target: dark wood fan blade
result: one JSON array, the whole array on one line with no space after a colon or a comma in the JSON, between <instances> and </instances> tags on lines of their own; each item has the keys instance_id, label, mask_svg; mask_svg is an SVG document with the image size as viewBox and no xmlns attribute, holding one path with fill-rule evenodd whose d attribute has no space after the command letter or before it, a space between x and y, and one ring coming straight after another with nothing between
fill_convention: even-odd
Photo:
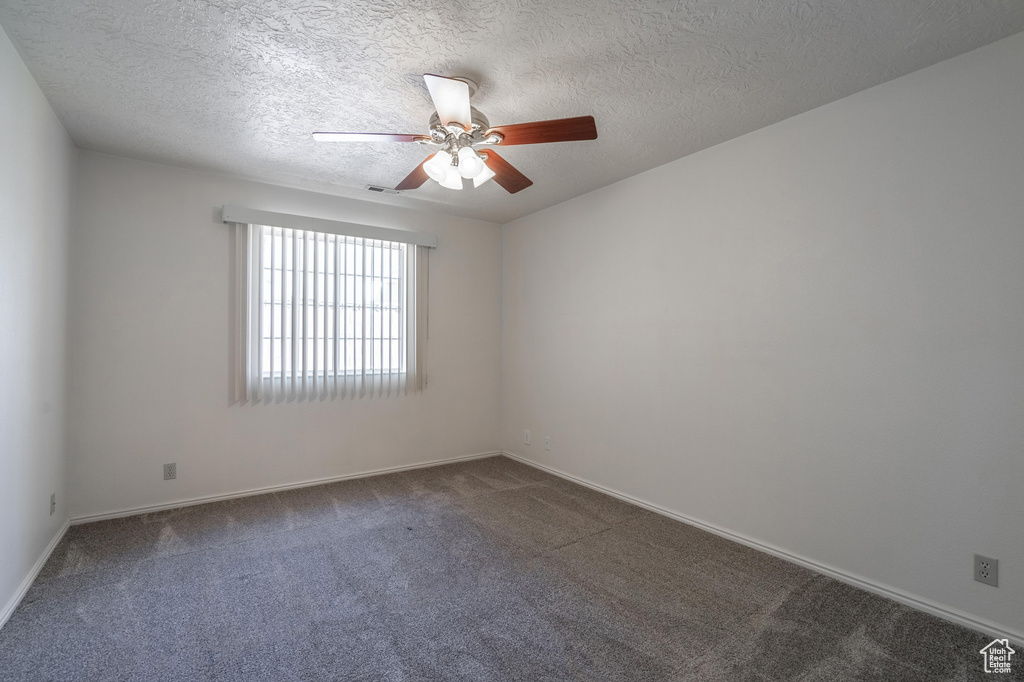
<instances>
[{"instance_id":1,"label":"dark wood fan blade","mask_svg":"<svg viewBox=\"0 0 1024 682\"><path fill-rule=\"evenodd\" d=\"M423 135L401 134L373 133L352 133L330 132L314 132L312 135L314 140L322 142L414 142L422 140L429 140L430 138Z\"/></svg>"},{"instance_id":2,"label":"dark wood fan blade","mask_svg":"<svg viewBox=\"0 0 1024 682\"><path fill-rule=\"evenodd\" d=\"M494 180L502 187L512 194L516 193L532 185L534 183L490 148L480 151L487 166L495 173Z\"/></svg>"},{"instance_id":3,"label":"dark wood fan blade","mask_svg":"<svg viewBox=\"0 0 1024 682\"><path fill-rule=\"evenodd\" d=\"M504 138L499 144L503 146L597 139L596 123L592 115L577 117L494 127L486 131L500 133Z\"/></svg>"},{"instance_id":4,"label":"dark wood fan blade","mask_svg":"<svg viewBox=\"0 0 1024 682\"><path fill-rule=\"evenodd\" d=\"M394 188L400 191L410 189L416 189L423 185L429 177L423 168L424 164L434 156L433 154L429 156L418 166L401 182Z\"/></svg>"}]
</instances>

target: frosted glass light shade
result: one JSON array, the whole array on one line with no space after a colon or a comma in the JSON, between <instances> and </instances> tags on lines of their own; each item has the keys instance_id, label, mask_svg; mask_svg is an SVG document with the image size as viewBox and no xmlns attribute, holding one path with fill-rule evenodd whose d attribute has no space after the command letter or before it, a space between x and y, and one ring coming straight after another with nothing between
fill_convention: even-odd
<instances>
[{"instance_id":1,"label":"frosted glass light shade","mask_svg":"<svg viewBox=\"0 0 1024 682\"><path fill-rule=\"evenodd\" d=\"M489 180L494 177L495 173L490 168L484 164L481 171L473 178L474 187L478 187L485 183Z\"/></svg>"},{"instance_id":2,"label":"frosted glass light shade","mask_svg":"<svg viewBox=\"0 0 1024 682\"><path fill-rule=\"evenodd\" d=\"M439 181L442 187L455 190L461 190L463 187L463 180L457 168L453 166L448 166L444 178Z\"/></svg>"},{"instance_id":3,"label":"frosted glass light shade","mask_svg":"<svg viewBox=\"0 0 1024 682\"><path fill-rule=\"evenodd\" d=\"M451 163L452 157L447 151L439 151L429 160L423 165L423 169L430 178L442 184L448 174L448 169L452 168Z\"/></svg>"},{"instance_id":4,"label":"frosted glass light shade","mask_svg":"<svg viewBox=\"0 0 1024 682\"><path fill-rule=\"evenodd\" d=\"M458 152L459 165L458 168L462 177L467 178L474 178L481 170L484 166L483 162L471 147L462 147Z\"/></svg>"}]
</instances>

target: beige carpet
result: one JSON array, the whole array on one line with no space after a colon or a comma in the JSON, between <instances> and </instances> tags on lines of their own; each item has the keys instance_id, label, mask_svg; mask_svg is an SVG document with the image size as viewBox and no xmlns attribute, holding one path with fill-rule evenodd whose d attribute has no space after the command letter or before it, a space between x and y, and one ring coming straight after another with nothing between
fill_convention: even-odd
<instances>
[{"instance_id":1,"label":"beige carpet","mask_svg":"<svg viewBox=\"0 0 1024 682\"><path fill-rule=\"evenodd\" d=\"M0 635L0 680L237 681L608 680L944 680L1021 679L1020 675L985 676L978 651L988 639L927 615L501 457L72 527Z\"/></svg>"}]
</instances>

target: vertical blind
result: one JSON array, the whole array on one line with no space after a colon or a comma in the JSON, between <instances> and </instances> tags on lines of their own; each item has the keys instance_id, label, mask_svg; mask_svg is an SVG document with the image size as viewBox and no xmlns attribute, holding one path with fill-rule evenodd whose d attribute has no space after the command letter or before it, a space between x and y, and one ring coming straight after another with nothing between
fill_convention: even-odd
<instances>
[{"instance_id":1,"label":"vertical blind","mask_svg":"<svg viewBox=\"0 0 1024 682\"><path fill-rule=\"evenodd\" d=\"M427 248L405 243L254 224L238 224L239 261L247 264L239 285L239 296L245 317L239 320L242 347L241 380L235 383L238 400L271 402L370 396L389 397L423 388L426 330Z\"/></svg>"}]
</instances>

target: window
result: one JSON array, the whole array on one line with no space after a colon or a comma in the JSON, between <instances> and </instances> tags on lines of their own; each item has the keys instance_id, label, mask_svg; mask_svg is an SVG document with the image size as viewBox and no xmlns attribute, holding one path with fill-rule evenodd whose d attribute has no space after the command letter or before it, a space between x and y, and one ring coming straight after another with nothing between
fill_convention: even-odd
<instances>
[{"instance_id":1,"label":"window","mask_svg":"<svg viewBox=\"0 0 1024 682\"><path fill-rule=\"evenodd\" d=\"M399 395L421 389L426 319L426 248L401 242L254 224L241 225L245 238L244 320L240 320L243 349L244 399L268 401Z\"/></svg>"}]
</instances>

